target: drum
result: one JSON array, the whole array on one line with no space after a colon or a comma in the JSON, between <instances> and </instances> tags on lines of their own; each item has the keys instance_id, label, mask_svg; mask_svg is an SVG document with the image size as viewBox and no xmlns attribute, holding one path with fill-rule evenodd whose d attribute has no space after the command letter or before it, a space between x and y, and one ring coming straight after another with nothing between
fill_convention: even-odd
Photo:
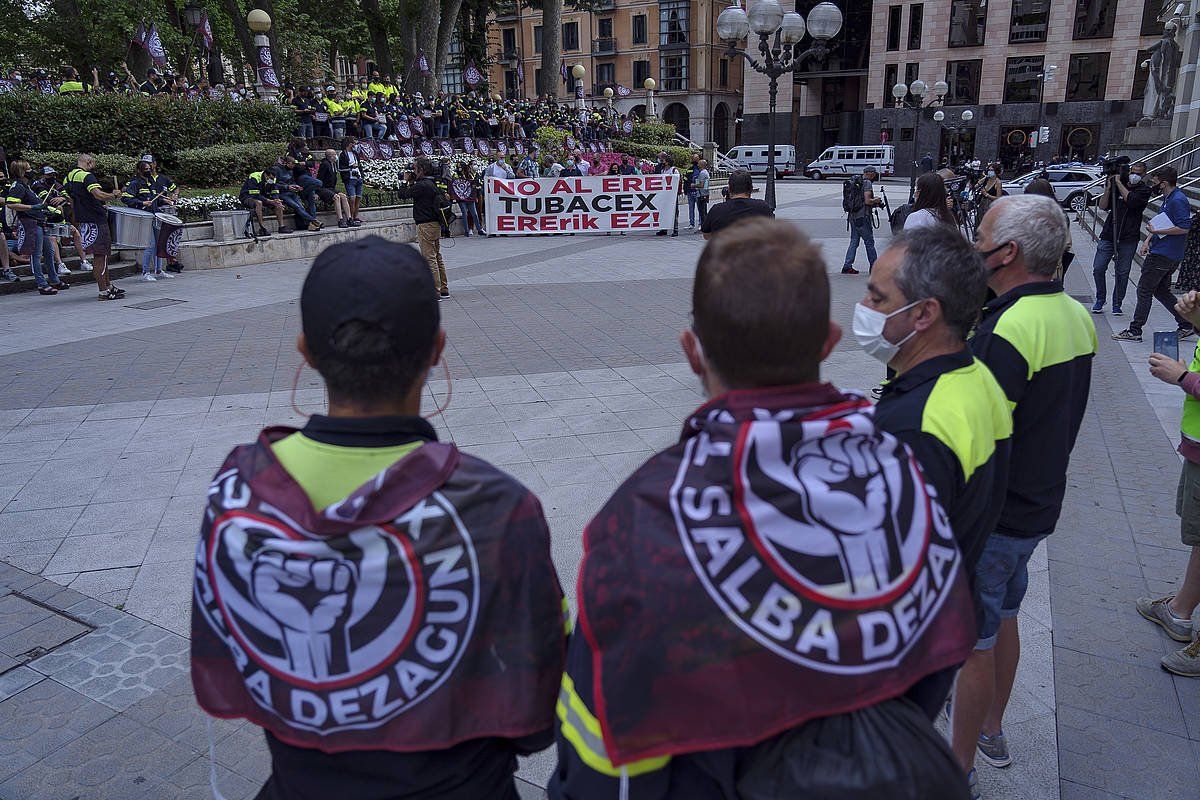
<instances>
[{"instance_id":1,"label":"drum","mask_svg":"<svg viewBox=\"0 0 1200 800\"><path fill-rule=\"evenodd\" d=\"M53 237L70 237L72 234L72 229L70 225L65 223L49 223L44 226L45 235Z\"/></svg>"},{"instance_id":2,"label":"drum","mask_svg":"<svg viewBox=\"0 0 1200 800\"><path fill-rule=\"evenodd\" d=\"M121 248L144 249L153 238L154 216L152 212L116 206L108 206L109 221L114 246Z\"/></svg>"},{"instance_id":3,"label":"drum","mask_svg":"<svg viewBox=\"0 0 1200 800\"><path fill-rule=\"evenodd\" d=\"M156 257L174 259L178 257L182 235L183 221L175 215L160 212L154 215L157 229L156 240Z\"/></svg>"}]
</instances>

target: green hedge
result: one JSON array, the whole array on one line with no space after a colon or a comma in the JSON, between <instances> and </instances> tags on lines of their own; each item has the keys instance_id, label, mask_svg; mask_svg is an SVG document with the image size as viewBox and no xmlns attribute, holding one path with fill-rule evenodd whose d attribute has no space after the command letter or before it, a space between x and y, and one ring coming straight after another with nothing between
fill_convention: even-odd
<instances>
[{"instance_id":1,"label":"green hedge","mask_svg":"<svg viewBox=\"0 0 1200 800\"><path fill-rule=\"evenodd\" d=\"M659 153L665 152L670 156L677 167L683 168L690 165L693 150L685 147L644 144L623 140L615 140L612 144L614 151L625 153L636 157L653 161L657 159Z\"/></svg>"},{"instance_id":2,"label":"green hedge","mask_svg":"<svg viewBox=\"0 0 1200 800\"><path fill-rule=\"evenodd\" d=\"M92 173L103 180L115 177L122 185L134 175L137 159L131 156L96 154L96 166ZM60 180L65 180L66 174L77 166L78 154L74 152L40 151L26 151L20 155L31 164L35 173L39 172L41 167L48 164L58 171Z\"/></svg>"},{"instance_id":3,"label":"green hedge","mask_svg":"<svg viewBox=\"0 0 1200 800\"><path fill-rule=\"evenodd\" d=\"M136 156L150 151L169 165L173 154L185 148L285 140L294 129L294 115L274 104L257 102L195 101L114 94L62 96L15 92L0 95L0 143L10 154L22 151L85 151Z\"/></svg>"},{"instance_id":4,"label":"green hedge","mask_svg":"<svg viewBox=\"0 0 1200 800\"><path fill-rule=\"evenodd\" d=\"M674 145L675 126L668 123L656 123L644 122L635 125L632 132L628 136L628 140L634 143L664 146Z\"/></svg>"},{"instance_id":5,"label":"green hedge","mask_svg":"<svg viewBox=\"0 0 1200 800\"><path fill-rule=\"evenodd\" d=\"M257 142L253 143L221 145L180 150L165 165L179 186L206 187L240 185L249 173L272 166L277 158L285 153L286 145L282 143Z\"/></svg>"}]
</instances>

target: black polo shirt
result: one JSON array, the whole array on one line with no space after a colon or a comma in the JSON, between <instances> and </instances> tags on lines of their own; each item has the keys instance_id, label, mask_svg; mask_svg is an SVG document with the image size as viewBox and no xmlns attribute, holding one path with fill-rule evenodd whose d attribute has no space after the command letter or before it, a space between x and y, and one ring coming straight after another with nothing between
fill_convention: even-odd
<instances>
[{"instance_id":1,"label":"black polo shirt","mask_svg":"<svg viewBox=\"0 0 1200 800\"><path fill-rule=\"evenodd\" d=\"M1013 431L1008 488L997 531L1010 536L1025 538L1052 533L1059 516L1066 485L1066 471L1086 407L1097 340L1094 325L1086 308L1065 294L1060 282L1046 281L1021 285L990 301L970 343L973 354L987 365L999 383L1013 409Z\"/></svg>"},{"instance_id":2,"label":"black polo shirt","mask_svg":"<svg viewBox=\"0 0 1200 800\"><path fill-rule=\"evenodd\" d=\"M1001 513L1007 487L1012 420L1005 394L987 367L964 345L960 352L931 358L885 383L875 414L877 425L909 445L948 516L966 564L968 578L973 582L975 564Z\"/></svg>"},{"instance_id":3,"label":"black polo shirt","mask_svg":"<svg viewBox=\"0 0 1200 800\"><path fill-rule=\"evenodd\" d=\"M735 223L741 219L760 216L773 218L774 214L769 205L764 201L752 198L732 198L710 208L701 227L703 233L713 234Z\"/></svg>"}]
</instances>

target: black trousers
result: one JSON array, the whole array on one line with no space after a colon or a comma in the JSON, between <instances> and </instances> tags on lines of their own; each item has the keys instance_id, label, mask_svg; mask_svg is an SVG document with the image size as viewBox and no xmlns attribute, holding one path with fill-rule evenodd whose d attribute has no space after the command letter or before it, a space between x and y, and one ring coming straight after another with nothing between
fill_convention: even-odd
<instances>
[{"instance_id":1,"label":"black trousers","mask_svg":"<svg viewBox=\"0 0 1200 800\"><path fill-rule=\"evenodd\" d=\"M1130 332L1140 334L1149 316L1153 300L1156 299L1171 313L1179 327L1191 328L1191 323L1175 311L1176 297L1171 290L1171 279L1179 263L1159 254L1150 253L1144 260L1136 290L1137 301L1134 315L1129 327Z\"/></svg>"}]
</instances>

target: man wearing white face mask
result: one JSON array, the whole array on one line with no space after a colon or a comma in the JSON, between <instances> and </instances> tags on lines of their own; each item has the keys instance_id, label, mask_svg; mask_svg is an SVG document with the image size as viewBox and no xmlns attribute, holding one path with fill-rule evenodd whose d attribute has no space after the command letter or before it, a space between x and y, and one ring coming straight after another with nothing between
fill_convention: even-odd
<instances>
[{"instance_id":1,"label":"man wearing white face mask","mask_svg":"<svg viewBox=\"0 0 1200 800\"><path fill-rule=\"evenodd\" d=\"M1005 395L988 368L972 355L965 338L977 320L986 292L986 277L981 258L955 229L939 226L896 236L874 266L864 299L856 307L853 332L861 347L897 372L884 386L875 414L876 424L910 446L947 513L964 560L973 595L977 629L983 637L984 607L976 590L975 567L1003 507L1007 482L1012 420ZM935 697L923 707L938 708L949 689L955 670L951 668L925 690Z\"/></svg>"}]
</instances>

